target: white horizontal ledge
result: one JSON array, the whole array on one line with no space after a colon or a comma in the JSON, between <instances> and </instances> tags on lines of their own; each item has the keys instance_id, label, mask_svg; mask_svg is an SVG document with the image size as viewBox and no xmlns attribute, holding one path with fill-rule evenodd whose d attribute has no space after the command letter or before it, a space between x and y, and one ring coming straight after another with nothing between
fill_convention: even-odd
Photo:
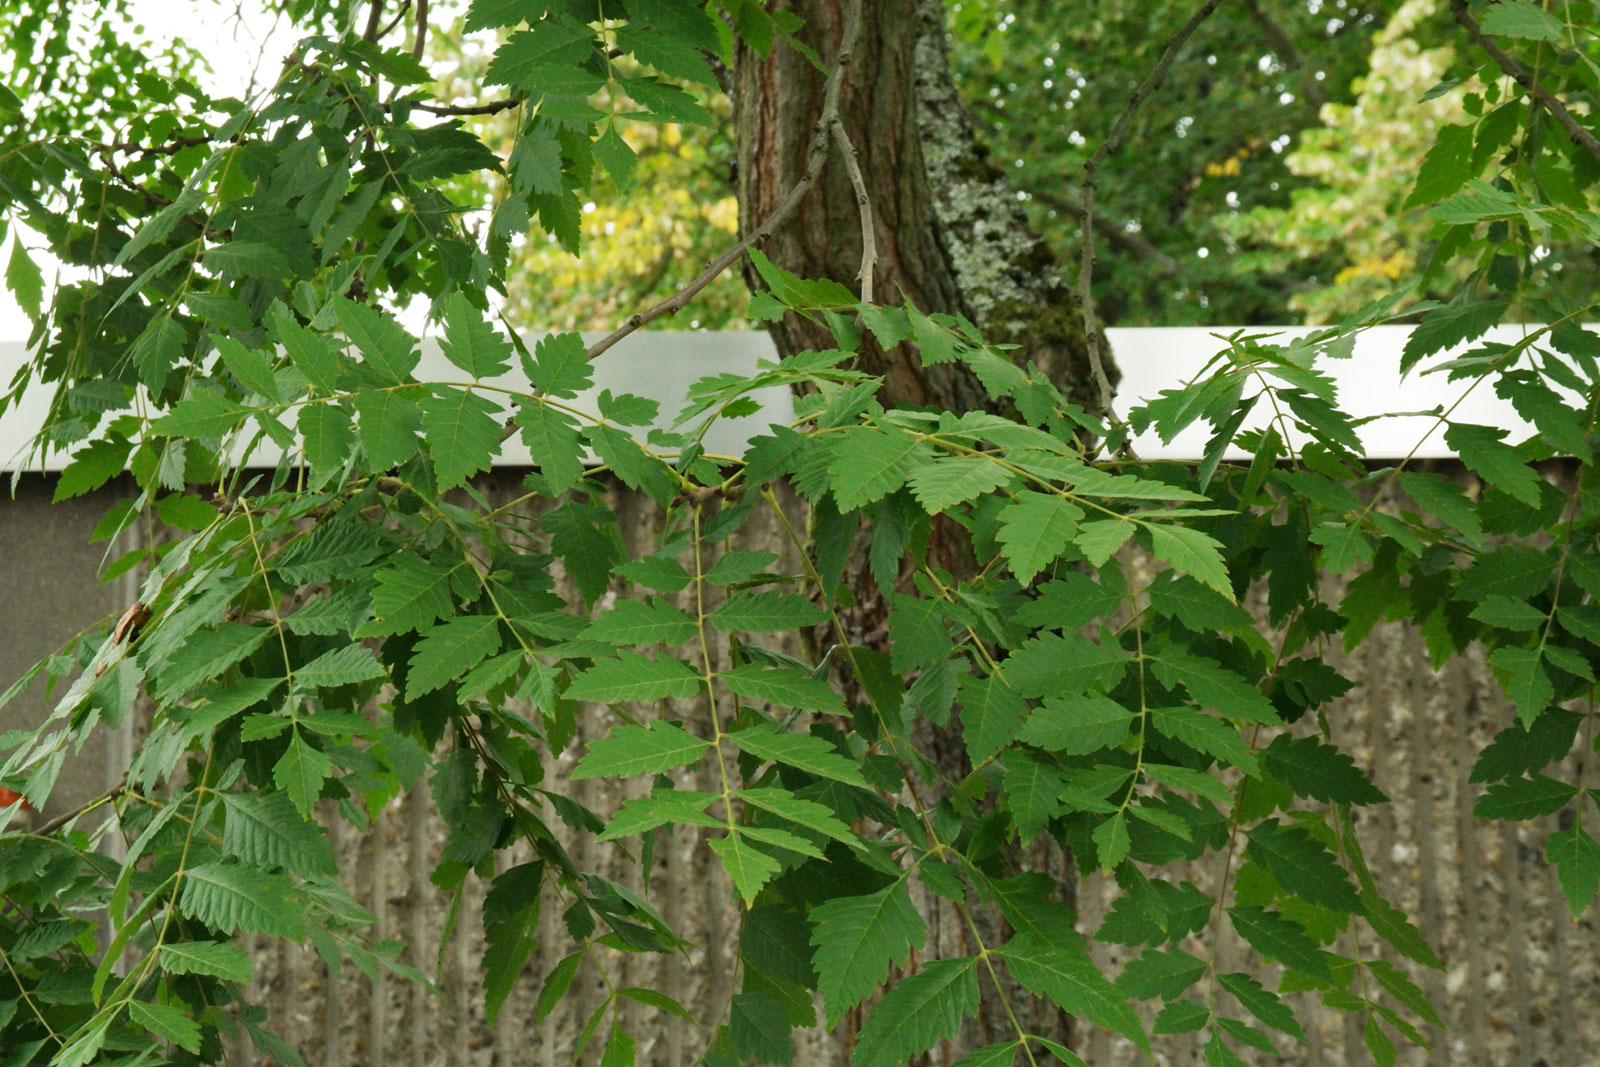
<instances>
[{"instance_id":1,"label":"white horizontal ledge","mask_svg":"<svg viewBox=\"0 0 1600 1067\"><path fill-rule=\"evenodd\" d=\"M700 378L724 373L753 374L758 360L778 358L769 334L759 331L642 331L626 338L594 361L594 383L572 405L595 415L602 390L645 396L661 405L656 427L669 428L683 406L688 386ZM1349 360L1322 360L1318 366L1337 383L1342 408L1355 418L1451 407L1465 394L1452 416L1453 420L1503 427L1516 438L1533 430L1492 388L1445 382L1442 375L1399 376L1400 355L1412 328L1408 326L1379 326L1361 333ZM1123 414L1139 400L1182 385L1227 345L1217 337L1242 329L1283 342L1315 332L1313 327L1112 328L1106 332L1122 377L1116 405ZM1369 456L1379 459L1451 457L1436 419L1411 415L1373 420L1358 429ZM717 421L704 439L708 452L739 456L750 438L765 432L767 425L793 420L792 396L785 387L767 387L751 395L762 406L758 414ZM20 405L0 416L0 470L16 470L48 411L49 391L37 387L24 396ZM1164 444L1151 433L1135 438L1135 451L1143 458L1198 459L1211 430L1201 423ZM418 380L458 381L463 375L442 356L435 341L423 341ZM27 357L21 342L0 342L0 381L7 381ZM497 466L529 466L530 455L518 439L507 440ZM1495 328L1482 340L1513 343L1535 327L1512 325ZM525 392L528 382L519 368L491 383ZM70 457L55 451L31 470L59 471ZM1259 405L1245 427L1263 427L1272 414L1269 405ZM275 462L277 454L258 449L251 464ZM524 338L531 347L538 335Z\"/></svg>"}]
</instances>

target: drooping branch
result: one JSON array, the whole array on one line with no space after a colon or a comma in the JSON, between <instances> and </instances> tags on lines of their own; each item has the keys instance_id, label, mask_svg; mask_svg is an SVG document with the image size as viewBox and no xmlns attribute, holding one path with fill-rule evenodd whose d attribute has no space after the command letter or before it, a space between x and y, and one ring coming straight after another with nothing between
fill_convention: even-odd
<instances>
[{"instance_id":1,"label":"drooping branch","mask_svg":"<svg viewBox=\"0 0 1600 1067\"><path fill-rule=\"evenodd\" d=\"M1466 0L1452 0L1451 7L1455 19L1489 55L1501 70L1515 81L1562 126L1572 140L1587 151L1591 156L1600 162L1600 140L1579 123L1562 101L1543 87L1526 68L1502 49L1482 28L1469 11Z\"/></svg>"},{"instance_id":2,"label":"drooping branch","mask_svg":"<svg viewBox=\"0 0 1600 1067\"><path fill-rule=\"evenodd\" d=\"M1113 388L1105 369L1098 334L1098 324L1091 290L1094 264L1094 204L1101 164L1119 149L1134 116L1142 104L1162 83L1183 46L1198 28L1220 5L1221 0L1207 0L1165 44L1160 59L1134 91L1105 139L1084 165L1079 289L1091 366L1100 393L1101 407L1108 417L1115 418Z\"/></svg>"}]
</instances>

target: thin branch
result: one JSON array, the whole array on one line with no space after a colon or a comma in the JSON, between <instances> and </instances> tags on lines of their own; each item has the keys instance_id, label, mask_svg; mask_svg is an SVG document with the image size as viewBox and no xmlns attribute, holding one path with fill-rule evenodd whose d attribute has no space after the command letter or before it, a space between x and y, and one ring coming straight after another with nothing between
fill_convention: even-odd
<instances>
[{"instance_id":1,"label":"thin branch","mask_svg":"<svg viewBox=\"0 0 1600 1067\"><path fill-rule=\"evenodd\" d=\"M47 836L94 808L119 797L125 790L125 782L120 782L115 786L93 799L71 810L53 818L30 831L39 836Z\"/></svg>"},{"instance_id":2,"label":"thin branch","mask_svg":"<svg viewBox=\"0 0 1600 1067\"><path fill-rule=\"evenodd\" d=\"M877 261L873 213L865 181L861 171L855 148L849 137L841 119L835 114L831 124L833 136L840 149L841 155L857 200L862 238L862 255L858 274L862 303L873 304L874 277Z\"/></svg>"},{"instance_id":3,"label":"thin branch","mask_svg":"<svg viewBox=\"0 0 1600 1067\"><path fill-rule=\"evenodd\" d=\"M369 41L376 41L380 34L380 22L383 5L383 0L370 0L367 24L363 34L363 39Z\"/></svg>"},{"instance_id":4,"label":"thin branch","mask_svg":"<svg viewBox=\"0 0 1600 1067\"><path fill-rule=\"evenodd\" d=\"M668 298L630 317L624 324L588 348L588 357L592 360L633 332L658 318L681 310L694 296L739 259L749 247L764 241L789 218L819 177L833 139L832 128L837 115L840 90L860 25L861 0L847 0L844 9L843 30L833 68L825 85L822 109L814 126L814 133L803 172L781 201L763 221L730 249L711 262L706 269Z\"/></svg>"},{"instance_id":5,"label":"thin branch","mask_svg":"<svg viewBox=\"0 0 1600 1067\"><path fill-rule=\"evenodd\" d=\"M375 39L381 39L397 28L409 12L412 0L402 0L400 8L390 22L379 30Z\"/></svg>"},{"instance_id":6,"label":"thin branch","mask_svg":"<svg viewBox=\"0 0 1600 1067\"><path fill-rule=\"evenodd\" d=\"M1117 151L1135 114L1145 99L1161 85L1183 45L1220 4L1221 0L1207 0L1165 44L1160 60L1133 92L1107 137L1084 165L1079 290L1088 354L1104 414L1114 419L1114 392L1106 373L1098 337L1099 330L1092 293L1094 257L1094 201L1099 179L1099 169L1104 160Z\"/></svg>"},{"instance_id":7,"label":"thin branch","mask_svg":"<svg viewBox=\"0 0 1600 1067\"><path fill-rule=\"evenodd\" d=\"M429 0L416 0L416 34L412 49L413 58L420 60L424 54L428 32Z\"/></svg>"},{"instance_id":8,"label":"thin branch","mask_svg":"<svg viewBox=\"0 0 1600 1067\"><path fill-rule=\"evenodd\" d=\"M156 145L144 145L133 142L104 142L94 143L90 146L98 153L117 152L125 152L144 156L159 155L172 155L186 148L212 143L216 138L211 135L195 135L175 138L167 142Z\"/></svg>"},{"instance_id":9,"label":"thin branch","mask_svg":"<svg viewBox=\"0 0 1600 1067\"><path fill-rule=\"evenodd\" d=\"M1507 53L1481 28L1468 9L1466 0L1452 0L1451 7L1455 19L1491 57L1504 73L1512 78L1560 124L1574 142L1583 148L1596 160L1600 160L1600 141L1577 121L1562 101L1543 87L1525 67Z\"/></svg>"},{"instance_id":10,"label":"thin branch","mask_svg":"<svg viewBox=\"0 0 1600 1067\"><path fill-rule=\"evenodd\" d=\"M442 105L419 102L408 102L411 110L442 116L493 115L518 106L525 101L521 98L511 98L473 105ZM393 100L383 104L385 110L392 109Z\"/></svg>"}]
</instances>

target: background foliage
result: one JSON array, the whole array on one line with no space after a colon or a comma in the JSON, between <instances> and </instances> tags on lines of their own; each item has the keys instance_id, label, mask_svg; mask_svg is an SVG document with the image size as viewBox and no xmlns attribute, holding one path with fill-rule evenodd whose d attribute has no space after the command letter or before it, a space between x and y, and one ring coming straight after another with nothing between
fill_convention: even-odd
<instances>
[{"instance_id":1,"label":"background foliage","mask_svg":"<svg viewBox=\"0 0 1600 1067\"><path fill-rule=\"evenodd\" d=\"M86 493L129 468L140 495L107 515L101 534L157 518L185 535L136 548L107 571L141 570L139 604L36 668L64 685L47 722L7 742L0 780L42 808L76 744L148 704L152 725L120 786L81 812L0 837L0 1045L15 1064L203 1063L239 1032L283 1063L299 1059L241 991L252 966L238 939L258 933L422 981L343 888L316 807L364 830L391 796L425 778L452 833L432 878L445 894L487 878L485 989L492 1015L529 958L541 908L559 909L572 952L543 981L541 1012L590 971L612 991L579 1046L605 1067L634 1061L616 1005L627 999L682 1013L671 992L615 985L618 955L683 946L649 900L579 865L562 842L580 833L648 858L672 826L705 827L742 912L738 991L706 1028L705 1064L788 1062L790 1031L867 1010L853 1057L861 1067L906 1063L997 997L1015 1029L965 1066L1080 1059L1024 1025L1012 997L1032 996L1147 1048L1164 1035L1202 1031L1214 1065L1306 1038L1293 1006L1308 995L1357 1015L1377 1063L1439 1019L1408 973L1372 954L1328 948L1348 928L1425 968L1440 962L1410 920L1376 892L1354 813L1387 799L1330 739L1326 705L1350 689L1325 654L1360 643L1380 618L1413 620L1438 664L1480 643L1517 710L1473 766L1483 819L1574 813L1543 845L1576 917L1600 888L1590 782L1544 774L1593 734L1600 587L1593 449L1600 353L1589 290L1568 266L1600 240L1590 203L1600 147L1572 107L1595 91L1595 27L1586 8L1514 0L1442 14L1410 4L1367 59L1352 45L1336 70L1371 62L1373 106L1416 107L1376 59L1409 31L1439 36L1438 132L1406 195L1432 259L1359 273L1378 298L1293 345L1234 335L1197 381L1102 421L962 321L903 305L864 305L839 281L793 277L752 249L758 318L793 312L831 325L837 347L697 383L674 431L650 431L652 401L605 394L596 417L571 403L590 380L589 351L572 331L525 344L495 320L527 245L580 249L592 189L671 177L695 150L714 159L720 118L715 69L739 38L757 50L788 47L793 24L748 1L714 10L657 0L612 7L475 0L460 27L500 41L444 98L402 29L365 31L366 8L292 6L309 35L251 100L212 99L189 81L119 78L144 60L130 44L74 67L99 7L51 17L8 6L14 91L0 95L0 192L13 231L7 283L34 318L37 355L12 384L57 388L41 449L76 447L57 496ZM1486 487L1478 498L1404 464L1373 470L1322 366L1368 325L1418 316L1404 366L1508 397L1537 430L1525 441L1439 411L1428 416ZM865 335L975 375L998 413L884 408L852 358ZM1277 241L1315 241L1318 197L1246 138L1209 134L1154 146L1195 175L1296 187L1297 224L1261 195ZM579 715L603 703L622 721L580 755L574 777L649 783L618 811L592 812L543 780L541 754L566 750ZM1045 834L1069 850L1080 872L1111 872L1123 894L1102 928L1082 932L1020 847ZM795 424L769 427L741 457L706 453L704 430L772 383L799 388ZM512 432L531 450L537 518L489 504L471 486ZM667 516L657 549L626 559L608 501L612 479L651 498ZM1179 246L1220 225L1206 182L1192 209L1114 184L1106 197L1134 219L1166 211ZM928 960L911 884L954 907L972 932L971 954ZM1212 433L1198 464L1146 464L1122 448L1129 427L1170 436L1199 421ZM1283 90L1200 57L1241 54L1221 21L1183 74L1256 99ZM1286 297L1270 270L1236 286L1200 271L1185 290L1249 310ZM1189 950L1227 935L1283 967L1275 990ZM1015 33L970 7L955 19L978 63L1003 72ZM869 582L889 603L885 648L850 642L839 618ZM417 382L418 344L394 313L422 302L454 377ZM1370 115L1339 112L1301 151L1341 157L1371 134ZM1231 874L1214 897L1164 868L1220 850ZM953 780L928 757L928 726L960 738L971 770ZM787 530L793 562L745 543L757 514ZM930 558L936 523L967 531L972 559ZM1140 950L1116 975L1095 967L1085 936ZM683 791L668 772L707 760L721 788ZM1508 314L1536 322L1516 343L1472 342ZM34 241L65 265L47 303ZM598 284L587 274L536 290L550 302ZM494 855L519 840L535 858L495 874ZM1319 577L1355 571L1348 595L1326 603ZM253 475L244 461L270 444L283 458ZM1254 590L1266 598L1265 626L1239 605ZM1255 457L1246 466L1220 462L1231 441ZM1134 315L1154 281L1122 290ZM582 599L554 594L558 564ZM1104 85L1082 107L1116 110ZM1160 1004L1149 1032L1132 1004ZM1338 291L1305 306L1337 315ZM1557 481L1531 464L1562 459Z\"/></svg>"}]
</instances>

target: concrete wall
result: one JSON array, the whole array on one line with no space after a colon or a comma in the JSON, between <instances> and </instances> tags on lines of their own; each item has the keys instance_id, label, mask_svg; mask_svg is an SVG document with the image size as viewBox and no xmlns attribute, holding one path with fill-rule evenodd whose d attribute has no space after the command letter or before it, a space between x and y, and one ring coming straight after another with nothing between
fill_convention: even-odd
<instances>
[{"instance_id":1,"label":"concrete wall","mask_svg":"<svg viewBox=\"0 0 1600 1067\"><path fill-rule=\"evenodd\" d=\"M1578 1067L1600 1060L1600 940L1594 912L1573 924L1540 854L1553 822L1484 825L1468 815L1481 788L1465 784L1476 751L1514 716L1480 659L1468 657L1435 676L1416 635L1403 626L1380 626L1344 667L1359 687L1327 711L1337 737L1396 802L1363 812L1359 831L1385 891L1415 917L1448 965L1444 974L1417 970L1366 939L1339 949L1381 954L1414 974L1451 1024L1428 1051L1401 1051L1401 1064L1473 1067ZM572 998L540 1027L531 1020L538 985L566 945L557 908L546 908L540 952L494 1028L485 1026L481 1006L481 892L469 888L452 940L439 952L446 901L427 878L444 836L425 788L419 787L380 816L373 834L331 830L352 890L380 918L381 932L408 942L408 959L431 972L442 954L438 996L391 978L373 982L350 968L333 976L309 949L263 945L253 995L271 1008L278 1026L315 1067L549 1067L570 1062L573 1040L605 991L587 968ZM127 592L92 580L104 545L87 546L88 535L114 490L51 509L48 480L24 477L17 497L0 502L0 684L80 627L126 607ZM738 919L717 866L692 830L660 850L647 886L608 846L574 845L577 858L648 894L696 948L682 956L621 958L609 964L616 984L659 985L705 1017L727 997ZM1310 1045L1285 1049L1288 1063L1316 1067L1371 1063L1356 1024L1301 997L1296 1007L1309 1012ZM624 1013L646 1067L690 1067L701 1036L689 1025L632 1006ZM62 774L61 806L98 793L120 772L132 734L126 729L98 751L87 750ZM618 497L625 535L637 553L655 534L656 514L647 501ZM799 1067L843 1067L847 1052L837 1040L810 1035L796 1043ZM1093 1033L1081 1049L1096 1067L1142 1062L1126 1045ZM1094 931L1113 888L1097 877L1080 888L1081 929ZM1203 1062L1188 1038L1161 1038L1159 1063L1189 1067ZM0 713L0 730L34 720L46 705L35 691ZM603 814L623 800L588 781L564 786ZM519 478L509 470L485 477L479 485L496 504L514 496ZM1227 934L1217 949L1222 969L1249 968L1238 940ZM1218 858L1179 874L1209 890L1219 875ZM1104 965L1119 965L1127 956L1120 946L1096 945ZM598 736L610 726L607 715L584 723L584 737ZM548 766L552 787L562 787L569 759ZM241 1048L231 1063L265 1067L251 1051ZM716 788L688 774L685 787ZM756 529L742 547L772 536ZM593 1046L581 1062L599 1061Z\"/></svg>"}]
</instances>

